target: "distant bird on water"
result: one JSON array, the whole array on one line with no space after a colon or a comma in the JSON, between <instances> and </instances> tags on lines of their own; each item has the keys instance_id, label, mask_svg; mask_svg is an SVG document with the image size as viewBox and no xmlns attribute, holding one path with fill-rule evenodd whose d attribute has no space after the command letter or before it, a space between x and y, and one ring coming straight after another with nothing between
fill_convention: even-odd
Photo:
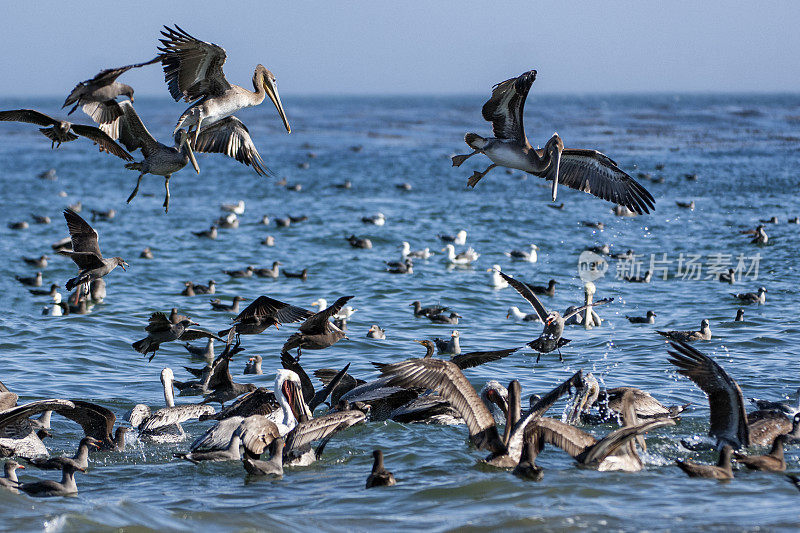
<instances>
[{"instance_id":1,"label":"distant bird on water","mask_svg":"<svg viewBox=\"0 0 800 533\"><path fill-rule=\"evenodd\" d=\"M457 155L452 158L453 166L460 166L467 158L482 152L492 160L492 164L483 172L474 172L467 185L474 187L486 173L498 165L521 170L552 181L552 201L556 200L558 183L592 194L598 197L627 207L636 213L649 213L654 207L655 200L650 193L630 176L620 169L614 161L596 150L578 149L566 149L559 135L555 133L542 149L534 149L527 140L524 129L523 116L525 100L537 74L534 69L517 77L502 82L494 87L491 98L485 103L482 110L483 118L493 124L494 138L486 138L474 133L466 133L465 142L475 151L466 155Z\"/></svg>"},{"instance_id":2,"label":"distant bird on water","mask_svg":"<svg viewBox=\"0 0 800 533\"><path fill-rule=\"evenodd\" d=\"M688 331L678 331L674 330L668 331L662 331L656 330L657 333L669 339L677 341L690 342L701 340L710 340L712 336L708 319L702 319L699 331L690 330Z\"/></svg>"},{"instance_id":3,"label":"distant bird on water","mask_svg":"<svg viewBox=\"0 0 800 533\"><path fill-rule=\"evenodd\" d=\"M103 258L99 248L99 240L97 232L82 218L76 213L70 209L66 209L64 213L72 244L72 251L61 250L57 253L68 256L79 266L80 272L78 276L67 281L65 288L70 291L79 285L84 285L84 294L89 294L89 284L93 281L103 277L112 272L118 265L125 271L128 264L120 257Z\"/></svg>"},{"instance_id":4,"label":"distant bird on water","mask_svg":"<svg viewBox=\"0 0 800 533\"><path fill-rule=\"evenodd\" d=\"M128 153L103 131L95 126L73 124L67 121L60 121L40 112L28 109L0 111L0 121L12 121L30 123L42 126L39 131L52 141L51 148L64 142L75 141L80 136L87 138L100 146L102 150L128 161L132 161L133 157Z\"/></svg>"}]
</instances>

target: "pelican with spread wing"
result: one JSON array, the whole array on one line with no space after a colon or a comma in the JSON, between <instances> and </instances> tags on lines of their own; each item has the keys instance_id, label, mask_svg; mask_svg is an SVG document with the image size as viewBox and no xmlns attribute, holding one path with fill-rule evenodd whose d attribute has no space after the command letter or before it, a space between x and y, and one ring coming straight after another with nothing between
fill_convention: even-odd
<instances>
[{"instance_id":1,"label":"pelican with spread wing","mask_svg":"<svg viewBox=\"0 0 800 533\"><path fill-rule=\"evenodd\" d=\"M492 160L492 164L483 172L475 171L468 181L469 187L474 187L490 170L499 165L524 171L553 182L552 187L552 200L556 201L557 187L559 183L626 207L637 213L647 213L654 208L654 197L630 176L619 168L613 160L598 151L590 149L565 149L562 139L555 133L542 149L534 149L526 137L523 120L524 105L529 91L536 77L536 71L532 70L517 77L501 82L494 87L491 98L483 105L482 112L483 118L492 123L495 137L485 138L475 133L467 133L464 140L474 151L470 154L452 156L453 166L459 166L468 158L481 152Z\"/></svg>"},{"instance_id":2,"label":"pelican with spread wing","mask_svg":"<svg viewBox=\"0 0 800 533\"><path fill-rule=\"evenodd\" d=\"M229 83L222 70L227 55L223 48L215 44L198 40L176 25L174 29L167 27L162 32L161 60L168 88L175 101L184 100L193 103L180 117L175 127L174 133L185 127L193 134L193 146L197 151L223 153L253 168L260 176L268 172L250 137L248 129L239 119L233 116L239 110L261 104L267 96L273 102L287 131L291 132L277 89L275 76L261 64L256 66L252 80L255 92Z\"/></svg>"}]
</instances>

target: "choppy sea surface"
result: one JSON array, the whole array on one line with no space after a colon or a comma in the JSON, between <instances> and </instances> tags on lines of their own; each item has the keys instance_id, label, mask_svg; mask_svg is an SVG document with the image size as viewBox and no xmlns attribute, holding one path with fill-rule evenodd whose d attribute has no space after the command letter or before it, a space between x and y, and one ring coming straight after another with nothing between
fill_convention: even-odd
<instances>
[{"instance_id":1,"label":"choppy sea surface","mask_svg":"<svg viewBox=\"0 0 800 533\"><path fill-rule=\"evenodd\" d=\"M552 353L537 363L529 350L465 372L477 389L489 379L521 381L524 395L546 391L581 367L609 387L627 385L646 389L666 404L693 403L678 425L649 433L645 470L636 474L579 469L567 454L550 447L536 461L546 470L542 482L527 482L477 463L486 453L468 447L466 427L374 422L349 429L332 440L320 461L310 467L288 468L281 481L248 480L239 462L194 465L171 457L189 445L148 445L130 438L127 451L94 453L88 474L77 474L78 496L41 500L0 490L0 529L57 531L146 530L172 531L469 529L544 530L781 530L800 526L800 493L781 475L738 470L730 483L689 479L673 464L676 457L715 462L716 454L683 450L678 439L708 433L708 404L703 393L667 363L665 342L653 329L694 329L707 317L714 339L695 345L714 358L738 381L746 397L791 398L800 383L800 325L797 302L800 226L786 223L800 214L800 96L536 96L528 100L526 127L531 144L543 144L557 130L568 147L598 148L636 178L657 198L652 215L616 218L607 202L561 187L563 210L548 208L549 191L540 178L493 169L473 191L466 188L467 176L489 163L480 155L454 169L448 156L465 152L464 132L490 133L479 112L485 97L283 98L293 134L287 135L269 104L240 114L274 177L265 179L223 155L199 155L200 176L188 167L173 177L170 213L162 211L163 179L146 175L137 199L124 203L138 175L82 139L53 150L32 124L0 125L0 295L0 380L25 401L52 397L81 398L107 406L120 418L133 404L164 405L159 373L165 365L187 380L183 365L199 366L178 343L164 345L151 364L132 349L151 312L175 307L212 331L223 329L232 315L210 310L207 296L182 297L183 281L217 281L219 298L269 296L308 308L315 299L354 295L348 338L324 351L305 351L301 360L307 371L352 363L350 373L366 379L376 375L370 361L394 362L423 353L414 339L448 336L453 328L412 316L411 301L446 304L463 316L457 328L466 351L519 346L539 335L541 325L506 320L509 305L533 311L513 289L492 289L487 269L496 263L513 276L539 284L558 280L556 296L543 298L546 307L561 310L584 299L577 258L585 248L609 243L613 251L635 250L640 266L610 259L607 275L597 281L597 298L614 297L614 303L596 309L605 322L597 328L568 327L563 363ZM109 275L107 300L87 315L41 316L48 298L32 296L13 276L34 274L20 256L51 255L43 280L63 284L76 270L72 262L51 252L50 244L67 235L61 209L79 200L85 210L118 210L114 220L94 222L104 254L124 256L131 268ZM235 379L271 388L281 345L295 326L242 338L246 352L232 363ZM167 141L182 105L141 97L135 106L155 137ZM481 257L471 268L446 268L437 234L464 230ZM277 259L291 272L308 268L308 279L228 279L222 269L269 266ZM397 259L401 241L438 252L431 260L415 262L413 276L387 274L383 261ZM220 215L220 202L246 201L239 229L222 230L215 241L194 237ZM374 448L381 448L399 483L391 489L364 490ZM54 416L51 452L72 454L82 432L73 422ZM767 287L767 305L745 307L745 322L732 322L739 304L729 293L755 290ZM0 99L1 109L31 107L56 114L60 100ZM760 248L739 232L775 215L780 223L766 225L770 243ZM649 267L652 257L657 271L650 285L619 280L622 270ZM504 253L533 243L540 247L538 263L512 262ZM713 280L714 270L728 265L743 268L742 281L732 286ZM261 224L261 217L309 216L308 221L285 228ZM263 355L264 376L241 376L246 356ZM655 326L629 324L624 315L642 315L652 308L658 315ZM352 249L344 238L351 234L372 239L372 250ZM800 449L787 449L788 472L800 472ZM385 227L362 225L361 217L381 212L387 217ZM385 341L364 338L372 323L386 329ZM184 424L191 437L205 431L206 422ZM59 476L30 469L21 472L22 479ZM51 225L32 224L30 213L51 216ZM56 168L57 181L38 180L37 173ZM10 230L7 222L31 221L28 230ZM298 192L275 184L282 178L303 188ZM601 436L614 428L608 425L585 429ZM603 232L582 225L582 221L604 222ZM138 258L146 245L154 251L153 261ZM275 236L274 248L259 244L268 234ZM692 200L695 210L679 208L675 202ZM350 179L351 190L333 186Z\"/></svg>"}]
</instances>

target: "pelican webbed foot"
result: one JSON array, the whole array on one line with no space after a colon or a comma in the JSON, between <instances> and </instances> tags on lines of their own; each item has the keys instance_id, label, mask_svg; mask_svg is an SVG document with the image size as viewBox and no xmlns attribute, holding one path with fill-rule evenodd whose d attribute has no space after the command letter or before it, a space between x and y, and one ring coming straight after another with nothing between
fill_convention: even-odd
<instances>
[{"instance_id":1,"label":"pelican webbed foot","mask_svg":"<svg viewBox=\"0 0 800 533\"><path fill-rule=\"evenodd\" d=\"M127 200L127 203L129 203L137 196L140 184L144 174L140 174L138 178L137 183L134 189L130 195Z\"/></svg>"},{"instance_id":2,"label":"pelican webbed foot","mask_svg":"<svg viewBox=\"0 0 800 533\"><path fill-rule=\"evenodd\" d=\"M468 186L473 188L488 172L497 166L496 164L491 164L486 170L482 172L474 171L472 176L468 179Z\"/></svg>"},{"instance_id":3,"label":"pelican webbed foot","mask_svg":"<svg viewBox=\"0 0 800 533\"><path fill-rule=\"evenodd\" d=\"M452 167L458 167L466 160L479 152L476 150L471 153L463 155L458 155L452 156Z\"/></svg>"},{"instance_id":4,"label":"pelican webbed foot","mask_svg":"<svg viewBox=\"0 0 800 533\"><path fill-rule=\"evenodd\" d=\"M171 176L167 176L166 178L165 176L165 188L166 192L165 199L163 205L165 209L165 213L168 213L169 206L170 200L169 181Z\"/></svg>"}]
</instances>

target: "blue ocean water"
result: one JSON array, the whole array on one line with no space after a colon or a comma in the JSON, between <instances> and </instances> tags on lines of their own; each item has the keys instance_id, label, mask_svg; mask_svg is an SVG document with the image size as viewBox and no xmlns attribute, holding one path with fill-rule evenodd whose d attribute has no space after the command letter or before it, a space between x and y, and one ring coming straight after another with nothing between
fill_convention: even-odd
<instances>
[{"instance_id":1,"label":"blue ocean water","mask_svg":"<svg viewBox=\"0 0 800 533\"><path fill-rule=\"evenodd\" d=\"M151 364L132 350L151 312L176 307L213 332L223 328L231 316L211 310L206 296L180 297L184 280L217 281L220 298L269 296L308 308L316 298L355 295L347 339L324 351L303 353L306 369L351 365L351 374L365 379L377 375L369 361L393 362L422 354L414 339L448 336L452 328L412 317L410 302L447 304L463 316L458 328L465 351L519 346L539 335L540 326L506 320L509 305L532 311L513 289L493 290L486 269L497 263L511 275L540 284L556 278L558 290L544 305L560 310L584 300L577 259L585 248L609 243L613 251L635 250L643 270L659 266L651 284L630 284L616 276L629 266L612 259L595 297L615 297L614 303L596 310L605 321L600 328L569 327L563 365L553 354L536 363L529 351L465 372L476 388L489 379L521 381L524 394L546 391L581 367L609 386L629 385L646 389L666 404L693 403L676 427L656 430L647 437L646 470L633 474L579 470L568 455L550 447L536 460L545 470L544 480L534 484L477 464L484 453L468 448L466 427L371 423L350 429L330 442L322 459L310 467L288 469L281 481L248 481L239 463L193 465L171 457L189 445L129 445L127 452L94 454L88 475L78 475L79 495L43 501L0 491L0 525L9 530L85 531L129 528L171 531L425 528L431 530L503 528L511 530L620 529L789 529L800 523L796 490L780 475L738 470L732 483L688 479L672 462L685 457L711 463L716 455L685 451L677 440L708 432L708 404L702 392L667 364L665 342L653 329L694 329L707 317L714 339L696 344L737 379L746 397L777 398L791 396L800 384L800 326L796 311L799 227L786 222L799 214L800 96L671 95L531 97L525 123L531 144L544 144L555 130L569 147L597 148L639 179L657 200L650 216L616 218L607 202L561 187L562 211L548 208L549 190L539 178L494 169L474 190L466 189L466 178L489 163L480 155L453 169L449 157L466 151L464 132L490 133L479 113L484 97L282 97L294 132L288 136L268 104L240 114L274 177L265 179L225 156L199 155L200 175L186 168L171 179L172 202L168 216L162 211L163 179L147 175L134 202L124 203L138 175L82 139L53 151L32 125L0 125L0 171L2 207L0 285L5 311L0 316L0 379L24 400L58 397L87 399L108 407L120 418L133 404L163 405L159 371L167 365L186 380L182 365L193 363L179 344L165 345ZM19 257L48 253L52 258L43 279L63 284L76 270L70 260L52 254L49 245L68 234L60 210L78 200L87 209L117 209L114 220L95 223L103 253L123 256L132 267L108 276L108 298L87 316L42 317L47 298L31 296L13 277L34 273ZM265 375L236 378L271 388L280 348L294 326L244 339L244 356L263 355ZM155 138L167 141L182 105L141 97L135 106ZM472 268L446 268L437 234L463 230L481 257ZM222 269L270 266L277 259L293 272L308 268L308 280L228 279ZM220 216L219 203L241 200L248 206L237 230L222 230L216 241L193 237ZM387 275L383 261L396 259L403 241L438 252L431 260L415 262L412 276ZM373 448L382 448L399 484L391 489L364 490ZM54 416L53 454L71 453L81 433L77 425ZM745 307L745 322L732 322L739 304L729 293L755 290L767 286L767 305ZM737 264L741 258L745 276L733 287L707 278L711 265ZM775 214L781 223L767 226L770 244L760 248L738 233ZM0 109L31 107L55 114L60 102L54 99L2 99ZM511 262L502 252L539 245L538 263ZM15 232L6 223L29 219L31 213L49 215L54 222ZM284 228L261 225L262 216L281 217L307 215L310 220ZM629 324L624 315L643 315L650 308L658 314L655 326ZM345 239L350 233L372 239L372 250L352 250ZM385 342L364 338L372 323L387 329ZM361 216L385 213L386 226L364 226ZM788 471L800 471L797 448L787 450ZM303 185L299 193L274 184L281 178ZM184 427L194 437L208 426L195 421ZM53 167L57 181L38 180L35 175ZM581 225L582 221L603 221L603 232ZM154 260L138 259L145 245L153 249ZM268 234L276 237L274 248L259 244ZM680 209L675 202L692 200L695 210ZM48 475L26 469L24 479ZM354 185L346 190L333 187L347 179ZM604 435L612 425L586 429ZM231 365L241 375L244 358ZM688 270L687 259L702 270Z\"/></svg>"}]
</instances>

